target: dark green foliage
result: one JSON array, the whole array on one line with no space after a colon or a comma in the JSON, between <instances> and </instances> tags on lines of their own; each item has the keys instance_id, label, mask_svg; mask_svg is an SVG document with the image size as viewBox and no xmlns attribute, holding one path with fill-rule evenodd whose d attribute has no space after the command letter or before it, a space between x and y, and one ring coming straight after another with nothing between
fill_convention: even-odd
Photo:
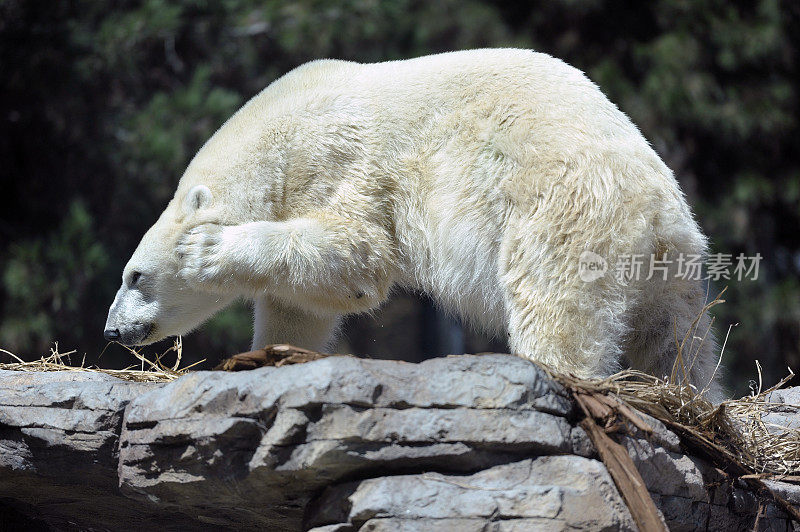
<instances>
[{"instance_id":1,"label":"dark green foliage","mask_svg":"<svg viewBox=\"0 0 800 532\"><path fill-rule=\"evenodd\" d=\"M0 3L0 171L3 184L0 229L0 345L27 357L39 356L56 339L63 348L78 348L93 364L103 347L101 329L124 262L170 198L184 168L198 148L236 108L278 76L307 60L328 56L361 61L396 59L455 49L488 46L532 47L555 55L586 71L634 121L677 174L716 252L763 255L759 281L730 282L726 304L717 310L719 335L736 322L726 352L729 380L741 392L758 358L766 368L766 379L775 380L788 364L800 369L800 129L798 125L798 43L800 10L795 3L764 0L750 2L665 0L658 2L627 3L605 0L522 3L387 1L370 0L285 2L241 0L116 2L112 11L109 4L85 1L49 2L6 0ZM250 328L246 308L238 305L187 339L187 352L215 357L247 347ZM108 350L102 364L119 365L128 360L120 350Z\"/></svg>"},{"instance_id":2,"label":"dark green foliage","mask_svg":"<svg viewBox=\"0 0 800 532\"><path fill-rule=\"evenodd\" d=\"M68 209L59 227L44 238L33 238L13 242L6 250L2 280L5 291L7 312L0 327L0 337L11 346L29 345L37 352L44 353L51 344L51 331L81 325L72 323L76 316L96 314L103 311L103 302L92 298L91 285L105 271L109 261L105 249L97 239L92 223L91 216L82 202L75 200Z\"/></svg>"}]
</instances>

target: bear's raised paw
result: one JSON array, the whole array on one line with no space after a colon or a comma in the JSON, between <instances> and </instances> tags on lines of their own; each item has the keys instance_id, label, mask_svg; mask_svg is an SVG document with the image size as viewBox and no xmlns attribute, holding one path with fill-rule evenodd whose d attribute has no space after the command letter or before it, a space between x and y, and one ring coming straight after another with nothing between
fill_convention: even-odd
<instances>
[{"instance_id":1,"label":"bear's raised paw","mask_svg":"<svg viewBox=\"0 0 800 532\"><path fill-rule=\"evenodd\" d=\"M218 285L233 278L232 259L229 255L230 243L230 236L225 234L227 228L221 225L209 223L200 225L190 229L179 238L175 249L180 265L179 276L188 282L209 285Z\"/></svg>"}]
</instances>

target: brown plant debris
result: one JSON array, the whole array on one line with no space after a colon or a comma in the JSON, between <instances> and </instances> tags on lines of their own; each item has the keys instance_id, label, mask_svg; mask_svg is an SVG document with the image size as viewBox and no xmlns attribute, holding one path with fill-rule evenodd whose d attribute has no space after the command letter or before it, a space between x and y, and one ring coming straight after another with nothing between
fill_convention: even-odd
<instances>
[{"instance_id":1,"label":"brown plant debris","mask_svg":"<svg viewBox=\"0 0 800 532\"><path fill-rule=\"evenodd\" d=\"M586 417L579 423L589 437L621 494L639 530L646 531L664 531L668 530L650 495L642 478L626 449L610 437L605 430L598 425L596 418L601 419L605 426L615 422L617 415L622 415L637 427L649 434L653 430L637 416L621 403L608 396L573 391L573 396Z\"/></svg>"},{"instance_id":2,"label":"brown plant debris","mask_svg":"<svg viewBox=\"0 0 800 532\"><path fill-rule=\"evenodd\" d=\"M762 497L773 501L800 524L800 511L769 489L762 480L768 479L792 482L800 479L800 431L794 429L769 427L761 420L761 416L778 406L786 408L785 404L776 405L769 402L768 396L794 376L792 372L775 386L747 397L725 401L718 405L713 405L690 385L673 383L631 369L605 379L581 379L547 370L551 377L560 382L570 391L586 417L581 423L597 449L641 529L649 529L641 523L652 523L646 501L639 500L630 492L641 480L636 471L635 475L609 442L607 433L619 431L621 421L648 433L649 426L633 411L637 410L659 420L679 436L685 447L710 461L724 473L741 480Z\"/></svg>"},{"instance_id":3,"label":"brown plant debris","mask_svg":"<svg viewBox=\"0 0 800 532\"><path fill-rule=\"evenodd\" d=\"M336 355L321 353L285 344L272 344L264 347L265 348L237 354L225 360L213 369L215 370L228 371L239 371L255 369L259 367L270 366L278 367L286 365L304 363Z\"/></svg>"}]
</instances>

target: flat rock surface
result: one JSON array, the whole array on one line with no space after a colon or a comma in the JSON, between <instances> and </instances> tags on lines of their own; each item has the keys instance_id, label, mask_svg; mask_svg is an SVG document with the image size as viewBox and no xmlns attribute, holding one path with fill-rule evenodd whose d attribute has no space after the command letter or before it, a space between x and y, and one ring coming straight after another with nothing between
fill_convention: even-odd
<instances>
[{"instance_id":1,"label":"flat rock surface","mask_svg":"<svg viewBox=\"0 0 800 532\"><path fill-rule=\"evenodd\" d=\"M562 529L633 530L631 518L605 468L577 421L577 414L564 389L533 364L510 355L462 355L414 363L335 356L302 364L240 372L196 372L167 384L132 383L99 373L79 372L28 373L0 371L0 520L33 530L153 530L304 530L558 530ZM698 458L685 455L677 437L655 420L647 420L656 430L649 438L639 434L616 437L628 450L670 527L675 530L752 528L760 501L740 486L729 486L719 472ZM791 526L779 509L766 504L758 529L787 530ZM799 501L797 486L775 482L774 488L792 502Z\"/></svg>"},{"instance_id":2,"label":"flat rock surface","mask_svg":"<svg viewBox=\"0 0 800 532\"><path fill-rule=\"evenodd\" d=\"M770 393L766 399L772 405L768 414L762 416L762 421L773 431L780 432L787 429L800 430L800 387L795 387L778 390Z\"/></svg>"},{"instance_id":3,"label":"flat rock surface","mask_svg":"<svg viewBox=\"0 0 800 532\"><path fill-rule=\"evenodd\" d=\"M360 529L414 529L411 524L423 522L432 529L446 530L453 522L461 521L466 530L483 530L487 523L503 523L507 530L637 530L630 515L605 468L600 462L577 456L544 456L490 468L471 475L444 475L437 473L383 477L342 484L327 490L314 505L307 525L320 527L338 522Z\"/></svg>"},{"instance_id":4,"label":"flat rock surface","mask_svg":"<svg viewBox=\"0 0 800 532\"><path fill-rule=\"evenodd\" d=\"M298 529L311 495L342 478L424 470L469 472L530 455L571 453L570 425L565 417L573 408L561 387L548 379L537 367L521 359L502 355L438 358L418 364L346 357L332 357L300 365L259 369L244 373L199 372L167 385L132 402L127 410L120 449L120 482L123 492L133 498L181 508L189 506L250 508L254 514L223 515L223 519L238 519L238 526L257 526L265 520L272 528Z\"/></svg>"}]
</instances>

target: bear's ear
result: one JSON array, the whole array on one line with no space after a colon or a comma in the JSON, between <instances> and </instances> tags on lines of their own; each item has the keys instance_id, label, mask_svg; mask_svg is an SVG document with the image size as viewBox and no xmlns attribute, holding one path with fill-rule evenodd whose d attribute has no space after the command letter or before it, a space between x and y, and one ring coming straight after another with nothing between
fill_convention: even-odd
<instances>
[{"instance_id":1,"label":"bear's ear","mask_svg":"<svg viewBox=\"0 0 800 532\"><path fill-rule=\"evenodd\" d=\"M212 194L209 188L204 185L196 185L188 192L183 202L183 209L186 214L191 214L210 205L213 198Z\"/></svg>"}]
</instances>

